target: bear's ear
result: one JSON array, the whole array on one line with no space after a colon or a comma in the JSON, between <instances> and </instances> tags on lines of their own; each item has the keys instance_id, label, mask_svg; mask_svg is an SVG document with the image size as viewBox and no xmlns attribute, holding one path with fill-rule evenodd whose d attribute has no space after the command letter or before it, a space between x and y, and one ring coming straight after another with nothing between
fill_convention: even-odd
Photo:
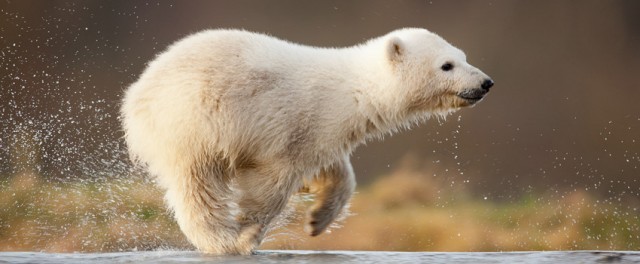
<instances>
[{"instance_id":1,"label":"bear's ear","mask_svg":"<svg viewBox=\"0 0 640 264\"><path fill-rule=\"evenodd\" d=\"M400 62L405 52L405 46L401 39L397 37L392 37L392 38L388 40L387 47L387 55L390 61L394 63Z\"/></svg>"}]
</instances>

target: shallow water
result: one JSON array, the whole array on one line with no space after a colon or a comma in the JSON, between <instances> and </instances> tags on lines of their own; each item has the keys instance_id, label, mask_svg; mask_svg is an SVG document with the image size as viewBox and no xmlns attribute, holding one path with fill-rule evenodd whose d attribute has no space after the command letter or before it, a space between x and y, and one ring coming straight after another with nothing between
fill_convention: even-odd
<instances>
[{"instance_id":1,"label":"shallow water","mask_svg":"<svg viewBox=\"0 0 640 264\"><path fill-rule=\"evenodd\" d=\"M640 263L640 252L634 251L559 251L537 252L400 252L342 251L260 251L250 256L213 256L191 251L147 251L143 252L93 253L50 253L28 252L0 252L0 263L178 263L182 262L197 263L302 263Z\"/></svg>"}]
</instances>

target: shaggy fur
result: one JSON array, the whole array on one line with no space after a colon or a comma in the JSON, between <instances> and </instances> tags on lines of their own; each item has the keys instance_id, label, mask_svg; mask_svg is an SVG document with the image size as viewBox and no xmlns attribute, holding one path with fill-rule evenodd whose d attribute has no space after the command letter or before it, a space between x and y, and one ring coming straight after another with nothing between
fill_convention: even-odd
<instances>
[{"instance_id":1,"label":"shaggy fur","mask_svg":"<svg viewBox=\"0 0 640 264\"><path fill-rule=\"evenodd\" d=\"M291 195L302 189L316 193L316 203L309 211L305 229L312 236L322 233L346 205L355 188L355 180L349 157L354 148L368 139L392 133L434 115L443 115L479 101L488 90L480 88L489 77L467 63L464 53L429 31L422 29L401 29L359 45L346 48L319 48L295 44L264 35L238 30L209 30L192 35L174 44L150 63L138 81L131 85L124 96L121 114L127 144L134 159L145 164L166 192L165 198L185 236L202 252L220 254L248 254L258 247L271 222L284 208ZM453 64L453 69L447 71L441 66L446 63Z\"/></svg>"}]
</instances>

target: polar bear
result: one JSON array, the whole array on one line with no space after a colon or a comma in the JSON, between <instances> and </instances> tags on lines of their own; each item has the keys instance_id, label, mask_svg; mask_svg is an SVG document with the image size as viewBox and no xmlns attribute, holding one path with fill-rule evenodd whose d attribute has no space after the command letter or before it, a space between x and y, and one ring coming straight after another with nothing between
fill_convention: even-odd
<instances>
[{"instance_id":1,"label":"polar bear","mask_svg":"<svg viewBox=\"0 0 640 264\"><path fill-rule=\"evenodd\" d=\"M359 45L343 48L321 48L295 44L269 36L240 30L208 30L183 38L151 61L138 80L127 89L122 101L121 118L129 151L135 160L146 165L150 173L157 176L157 183L166 190L165 200L186 237L200 251L216 254L249 254L260 244L272 221L283 209L292 195L303 189L316 194L315 203L308 211L305 230L313 237L322 233L347 204L355 188L354 173L348 157L354 148L369 139L392 133L434 116L443 116L462 107L473 105L482 99L494 83L487 75L466 62L465 54L437 35L424 29L407 28L397 30Z\"/></svg>"}]
</instances>

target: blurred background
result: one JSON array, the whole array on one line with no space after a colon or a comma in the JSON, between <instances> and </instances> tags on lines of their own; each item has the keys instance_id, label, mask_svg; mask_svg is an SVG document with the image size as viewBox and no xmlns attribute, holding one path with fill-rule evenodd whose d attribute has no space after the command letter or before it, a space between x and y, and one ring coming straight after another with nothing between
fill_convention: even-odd
<instances>
[{"instance_id":1,"label":"blurred background","mask_svg":"<svg viewBox=\"0 0 640 264\"><path fill-rule=\"evenodd\" d=\"M119 101L125 89L141 73L147 62L171 43L196 31L214 28L242 28L309 45L339 47L354 45L401 27L423 27L435 32L466 52L469 62L491 76L496 82L491 94L476 107L462 110L444 120L433 120L413 129L358 148L351 158L360 184L351 207L351 215L328 233L312 239L302 233L300 224L310 197L294 197L291 209L261 249L316 249L433 251L478 251L596 249L640 250L640 105L640 0L529 1L245 1L60 1L0 0L0 250L70 252L191 249L163 205L161 193L150 178L129 163L118 120Z\"/></svg>"}]
</instances>

